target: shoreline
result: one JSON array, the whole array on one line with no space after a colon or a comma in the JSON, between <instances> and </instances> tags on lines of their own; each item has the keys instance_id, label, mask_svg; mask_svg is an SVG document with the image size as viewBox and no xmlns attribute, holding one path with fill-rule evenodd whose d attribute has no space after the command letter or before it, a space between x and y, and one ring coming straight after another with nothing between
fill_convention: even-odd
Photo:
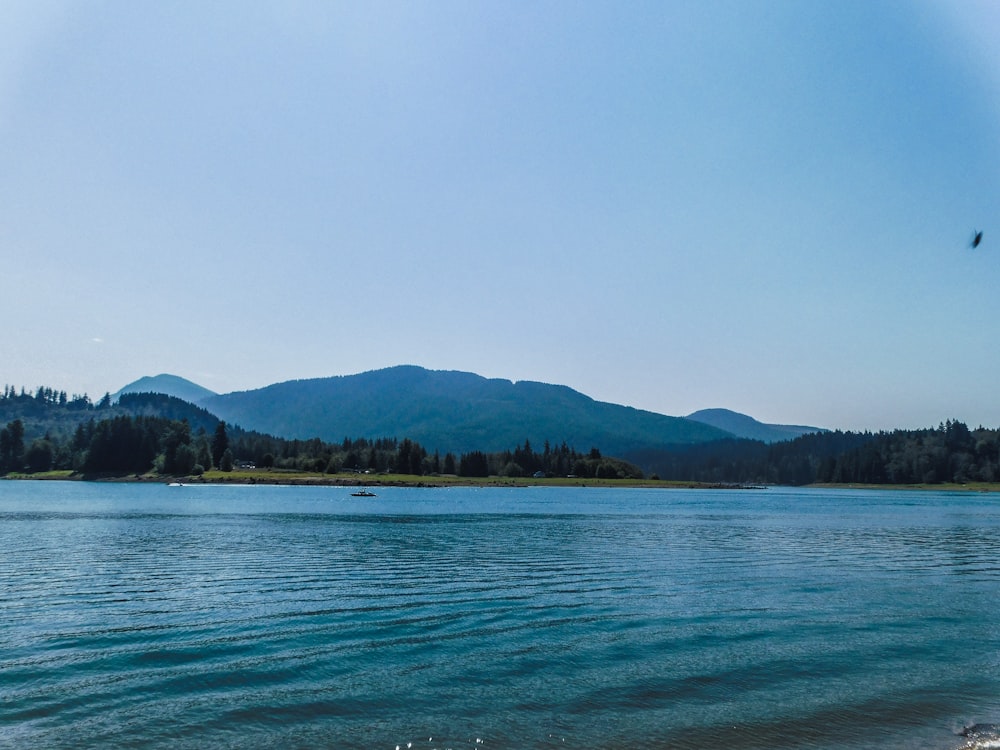
<instances>
[{"instance_id":1,"label":"shoreline","mask_svg":"<svg viewBox=\"0 0 1000 750\"><path fill-rule=\"evenodd\" d=\"M339 487L351 488L370 487L403 487L422 488L477 487L517 488L526 487L575 487L760 490L767 489L767 485L747 483L718 483L691 481L642 479L607 479L572 477L537 478L529 477L460 477L456 475L425 476L384 474L376 475L338 475L268 469L226 471L212 470L201 475L169 476L156 474L102 475L86 475L66 470L31 474L12 474L1 476L0 480L17 481L81 481L114 483L209 484ZM1000 483L975 482L964 484L900 484L814 483L802 487L848 490L892 490L1000 493Z\"/></svg>"},{"instance_id":2,"label":"shoreline","mask_svg":"<svg viewBox=\"0 0 1000 750\"><path fill-rule=\"evenodd\" d=\"M82 481L116 483L144 483L204 485L215 484L291 486L317 486L354 488L369 487L405 487L422 488L477 487L519 488L524 487L597 487L689 489L765 489L759 485L640 479L607 479L572 477L538 478L528 477L460 477L456 475L423 476L411 475L333 475L305 472L258 469L227 472L212 470L201 475L169 476L156 474L100 475L86 475L69 471L55 471L36 474L11 474L0 478L5 480L44 481Z\"/></svg>"}]
</instances>

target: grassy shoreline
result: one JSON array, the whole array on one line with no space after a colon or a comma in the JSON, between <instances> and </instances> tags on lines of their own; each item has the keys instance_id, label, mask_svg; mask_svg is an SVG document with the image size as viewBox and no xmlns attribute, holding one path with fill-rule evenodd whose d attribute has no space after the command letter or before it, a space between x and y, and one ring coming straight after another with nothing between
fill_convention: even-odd
<instances>
[{"instance_id":1,"label":"grassy shoreline","mask_svg":"<svg viewBox=\"0 0 1000 750\"><path fill-rule=\"evenodd\" d=\"M220 484L247 484L346 487L350 488L390 486L419 488L464 487L601 487L679 489L761 489L762 485L643 479L604 479L572 477L540 478L524 477L516 478L498 477L474 478L451 475L426 476L387 474L369 475L347 474L329 474L271 469L225 471L212 470L197 476L167 476L151 473L140 475L84 475L67 470L30 474L9 474L2 479L43 481L48 480L151 483ZM846 484L812 484L807 487L835 489L941 491L1000 493L1000 483L973 482L965 484L928 484L890 485L850 483Z\"/></svg>"},{"instance_id":2,"label":"grassy shoreline","mask_svg":"<svg viewBox=\"0 0 1000 750\"><path fill-rule=\"evenodd\" d=\"M86 481L131 483L240 484L287 485L291 486L376 487L390 486L423 488L459 486L468 487L535 487L540 486L573 487L677 488L682 489L705 488L743 488L743 485L732 484L640 479L607 479L572 477L542 478L523 477L513 478L492 476L483 478L452 475L422 476L394 474L363 475L355 474L329 474L297 471L257 469L226 472L214 470L195 476L166 476L154 473L121 475L85 475L67 470L30 474L10 474L3 478L8 480L63 481Z\"/></svg>"}]
</instances>

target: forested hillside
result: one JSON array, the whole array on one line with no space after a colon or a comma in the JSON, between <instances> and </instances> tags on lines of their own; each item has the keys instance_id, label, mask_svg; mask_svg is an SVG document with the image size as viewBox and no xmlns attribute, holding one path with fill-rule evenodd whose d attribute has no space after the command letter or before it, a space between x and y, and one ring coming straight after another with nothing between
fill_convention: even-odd
<instances>
[{"instance_id":1,"label":"forested hillside","mask_svg":"<svg viewBox=\"0 0 1000 750\"><path fill-rule=\"evenodd\" d=\"M705 442L731 436L724 431L702 423L594 400L568 387L535 382L488 379L472 373L433 371L411 366L401 366L356 375L287 382L252 391L215 396L200 402L223 419L269 434L305 438L313 436L335 441L345 434L373 438L383 435L403 435L444 452L501 451L528 439L535 444L564 442L587 449L595 446L612 456L646 447Z\"/></svg>"},{"instance_id":2,"label":"forested hillside","mask_svg":"<svg viewBox=\"0 0 1000 750\"><path fill-rule=\"evenodd\" d=\"M947 421L936 428L873 433L858 433L835 431L805 435L794 440L769 445L758 441L728 440L697 446L682 446L663 451L630 452L626 457L648 473L654 473L664 479L718 482L799 485L814 483L926 484L1000 481L1000 431L981 427L973 431L959 421Z\"/></svg>"},{"instance_id":3,"label":"forested hillside","mask_svg":"<svg viewBox=\"0 0 1000 750\"><path fill-rule=\"evenodd\" d=\"M68 470L90 475L159 473L169 475L192 475L214 468L229 470L238 465L325 473L350 472L393 473L420 475L445 474L518 477L535 474L611 478L642 476L637 468L623 461L603 456L595 447L582 454L565 444L536 451L527 439L513 449L492 452L472 451L460 455L432 453L410 438L346 438L336 444L318 439L288 440L228 425L206 410L165 394L126 393L115 404L107 396L95 405L86 397L70 397L42 387L34 395L6 388L0 402L0 440L0 474Z\"/></svg>"},{"instance_id":4,"label":"forested hillside","mask_svg":"<svg viewBox=\"0 0 1000 750\"><path fill-rule=\"evenodd\" d=\"M830 432L808 434L791 441L768 444L759 441L728 439L707 443L631 451L620 458L609 458L594 446L581 453L563 441L557 445L543 442L541 450L527 439L514 442L515 447L492 451L432 452L411 437L349 438L334 442L318 439L290 440L243 429L220 420L207 410L163 394L125 394L115 403L107 395L95 404L85 396L72 396L46 387L30 393L6 387L0 403L0 474L64 469L89 474L140 474L153 471L171 475L196 474L212 468L230 469L239 465L333 473L340 471L426 475L439 474L521 476L537 474L604 478L654 476L663 479L715 483L800 485L814 483L928 484L1000 481L1000 430L980 428L972 430L959 421L948 421L935 428L874 433Z\"/></svg>"},{"instance_id":5,"label":"forested hillside","mask_svg":"<svg viewBox=\"0 0 1000 750\"><path fill-rule=\"evenodd\" d=\"M177 468L171 462L173 447L191 444L194 438L208 434L216 429L220 420L203 409L164 394L125 394L115 403L108 394L95 404L86 396L67 397L66 393L42 386L32 393L7 386L0 401L0 424L7 424L0 432L0 472L23 471L37 472L52 469L70 469L78 471L133 473L150 470L157 456L166 455L168 470Z\"/></svg>"},{"instance_id":6,"label":"forested hillside","mask_svg":"<svg viewBox=\"0 0 1000 750\"><path fill-rule=\"evenodd\" d=\"M122 395L130 393L160 393L172 396L196 405L200 405L202 401L217 394L211 390L178 376L167 374L162 374L155 376L145 376L123 387L112 398L117 401Z\"/></svg>"}]
</instances>

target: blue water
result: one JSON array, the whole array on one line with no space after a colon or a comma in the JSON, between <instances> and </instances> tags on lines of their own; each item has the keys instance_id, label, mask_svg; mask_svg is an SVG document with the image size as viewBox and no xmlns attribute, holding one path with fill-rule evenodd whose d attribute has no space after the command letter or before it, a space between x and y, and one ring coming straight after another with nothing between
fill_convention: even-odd
<instances>
[{"instance_id":1,"label":"blue water","mask_svg":"<svg viewBox=\"0 0 1000 750\"><path fill-rule=\"evenodd\" d=\"M953 749L1000 747L1000 733L988 725L960 737L963 726L1000 720L1000 496L980 494L771 489L736 491L569 488L377 488L378 498L352 498L347 489L0 482L0 747L89 748L677 748Z\"/></svg>"}]
</instances>

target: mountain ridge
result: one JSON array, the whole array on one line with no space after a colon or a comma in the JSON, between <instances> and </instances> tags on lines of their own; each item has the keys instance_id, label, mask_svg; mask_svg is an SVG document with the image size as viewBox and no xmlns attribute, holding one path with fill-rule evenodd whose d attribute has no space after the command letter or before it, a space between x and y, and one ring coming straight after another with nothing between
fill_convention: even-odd
<instances>
[{"instance_id":1,"label":"mountain ridge","mask_svg":"<svg viewBox=\"0 0 1000 750\"><path fill-rule=\"evenodd\" d=\"M194 382L179 376L163 373L155 376L144 376L135 381L124 386L112 396L112 400L119 401L122 395L129 393L159 393L175 397L199 406L201 401L208 398L219 394Z\"/></svg>"},{"instance_id":2,"label":"mountain ridge","mask_svg":"<svg viewBox=\"0 0 1000 750\"><path fill-rule=\"evenodd\" d=\"M547 441L584 449L595 447L614 456L632 448L656 444L704 442L729 436L716 427L597 401L568 387L527 381L513 381L457 371L433 371L410 364L350 375L275 383L262 389L213 397L203 403L223 419L266 433L304 439L316 436L330 441L349 436L407 436L432 450L459 453L475 450L493 451L509 449L527 440L539 445Z\"/></svg>"},{"instance_id":3,"label":"mountain ridge","mask_svg":"<svg viewBox=\"0 0 1000 750\"><path fill-rule=\"evenodd\" d=\"M794 439L802 435L828 431L823 428L799 425L788 425L763 423L745 414L722 408L710 408L690 413L686 418L722 429L738 437L757 440L767 443L781 442Z\"/></svg>"},{"instance_id":4,"label":"mountain ridge","mask_svg":"<svg viewBox=\"0 0 1000 750\"><path fill-rule=\"evenodd\" d=\"M196 403L227 422L241 427L291 439L339 441L346 437L408 437L430 449L454 452L507 450L529 440L537 446L550 442L584 450L595 447L612 456L639 450L700 443L743 436L730 429L689 417L675 417L596 400L565 385L484 377L473 373L451 370L431 370L413 365L400 365L351 375L291 380L245 391L217 394L179 376L162 375L143 378L123 388L119 393L153 390L188 400L183 394L196 394ZM762 425L751 417L738 415L753 425Z\"/></svg>"}]
</instances>

